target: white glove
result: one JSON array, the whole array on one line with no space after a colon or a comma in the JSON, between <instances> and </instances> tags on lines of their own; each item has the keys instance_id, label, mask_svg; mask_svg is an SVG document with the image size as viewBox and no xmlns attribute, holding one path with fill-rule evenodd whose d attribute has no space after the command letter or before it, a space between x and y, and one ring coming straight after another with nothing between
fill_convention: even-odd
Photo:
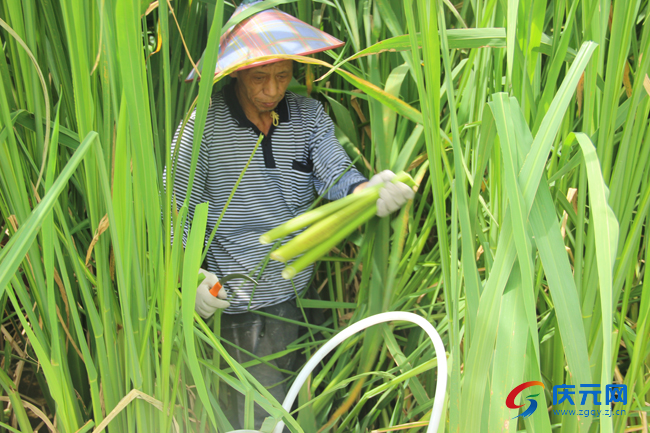
<instances>
[{"instance_id":1,"label":"white glove","mask_svg":"<svg viewBox=\"0 0 650 433\"><path fill-rule=\"evenodd\" d=\"M414 197L414 192L409 186L402 182L391 183L391 180L396 176L391 170L385 170L371 177L367 186L370 187L384 182L384 186L379 191L379 198L377 201L377 210L376 215L380 217L384 217L401 208L406 202Z\"/></svg>"},{"instance_id":2,"label":"white glove","mask_svg":"<svg viewBox=\"0 0 650 433\"><path fill-rule=\"evenodd\" d=\"M198 287L195 302L195 311L202 317L206 319L212 316L217 309L224 309L230 306L230 302L226 301L227 295L226 289L222 287L218 294L217 298L210 293L210 289L219 281L216 275L203 269L199 269L199 273L203 274L205 278Z\"/></svg>"}]
</instances>

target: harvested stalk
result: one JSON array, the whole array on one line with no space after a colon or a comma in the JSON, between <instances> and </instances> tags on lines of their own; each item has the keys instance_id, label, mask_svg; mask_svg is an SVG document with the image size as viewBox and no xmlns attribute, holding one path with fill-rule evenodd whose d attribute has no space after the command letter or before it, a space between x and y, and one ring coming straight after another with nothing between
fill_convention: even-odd
<instances>
[{"instance_id":1,"label":"harvested stalk","mask_svg":"<svg viewBox=\"0 0 650 433\"><path fill-rule=\"evenodd\" d=\"M275 228L263 234L259 239L261 244L268 244L289 234L312 224L340 210L366 196L376 194L382 185L378 185L365 189L359 192L334 201L307 212L294 218Z\"/></svg>"},{"instance_id":2,"label":"harvested stalk","mask_svg":"<svg viewBox=\"0 0 650 433\"><path fill-rule=\"evenodd\" d=\"M324 205L296 217L273 229L263 234L259 239L261 244L268 244L289 234L312 224L370 195L378 198L378 193L382 186L381 184L366 188L361 191ZM407 173L402 171L396 174L391 182L402 182L412 187L416 185L412 177Z\"/></svg>"},{"instance_id":3,"label":"harvested stalk","mask_svg":"<svg viewBox=\"0 0 650 433\"><path fill-rule=\"evenodd\" d=\"M283 279L291 279L298 273L330 251L334 246L346 237L358 227L366 222L374 216L377 209L376 204L374 204L358 215L340 230L334 233L323 242L308 251L302 256L285 268L282 272Z\"/></svg>"},{"instance_id":4,"label":"harvested stalk","mask_svg":"<svg viewBox=\"0 0 650 433\"><path fill-rule=\"evenodd\" d=\"M340 211L336 212L317 222L286 244L271 253L271 258L278 261L285 262L327 240L333 234L337 233L347 225L354 216L361 212L376 201L378 196L378 191L373 194L368 194L354 202Z\"/></svg>"}]
</instances>

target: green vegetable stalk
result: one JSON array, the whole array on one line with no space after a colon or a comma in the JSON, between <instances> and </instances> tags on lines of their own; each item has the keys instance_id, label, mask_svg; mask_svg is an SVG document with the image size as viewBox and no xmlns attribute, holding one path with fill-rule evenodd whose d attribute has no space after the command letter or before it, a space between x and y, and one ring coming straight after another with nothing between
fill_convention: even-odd
<instances>
[{"instance_id":1,"label":"green vegetable stalk","mask_svg":"<svg viewBox=\"0 0 650 433\"><path fill-rule=\"evenodd\" d=\"M376 214L376 202L383 184L378 184L325 205L292 219L262 235L259 240L263 244L269 243L304 227L311 225L308 229L286 244L271 253L271 258L278 261L286 262L303 253L306 253L296 260L282 272L283 278L290 279L306 267L324 255L356 228L366 222ZM399 172L391 182L402 182L412 187L416 185L411 176L404 172Z\"/></svg>"},{"instance_id":2,"label":"green vegetable stalk","mask_svg":"<svg viewBox=\"0 0 650 433\"><path fill-rule=\"evenodd\" d=\"M323 242L310 250L302 256L293 262L283 270L282 275L283 279L291 279L299 272L323 256L358 227L366 222L374 216L376 212L376 204L372 204L370 207L360 213L356 217L340 230L334 233Z\"/></svg>"},{"instance_id":3,"label":"green vegetable stalk","mask_svg":"<svg viewBox=\"0 0 650 433\"><path fill-rule=\"evenodd\" d=\"M271 258L278 261L285 262L302 253L324 242L333 235L337 233L349 223L350 218L354 218L357 214L372 205L377 200L378 192L373 194L368 194L352 203L348 206L324 218L317 222L286 244L271 253Z\"/></svg>"}]
</instances>

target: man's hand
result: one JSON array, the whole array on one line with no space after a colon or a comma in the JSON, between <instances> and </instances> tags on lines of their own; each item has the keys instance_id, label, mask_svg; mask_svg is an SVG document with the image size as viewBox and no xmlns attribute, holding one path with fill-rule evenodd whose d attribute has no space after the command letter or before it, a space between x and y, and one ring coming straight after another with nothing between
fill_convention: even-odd
<instances>
[{"instance_id":1,"label":"man's hand","mask_svg":"<svg viewBox=\"0 0 650 433\"><path fill-rule=\"evenodd\" d=\"M391 170L384 170L371 178L367 185L368 188L383 182L384 186L379 191L379 198L377 201L377 210L376 215L380 217L384 217L401 208L406 202L414 197L414 192L409 186L401 182L392 183L391 180L396 176Z\"/></svg>"},{"instance_id":2,"label":"man's hand","mask_svg":"<svg viewBox=\"0 0 650 433\"><path fill-rule=\"evenodd\" d=\"M210 289L219 281L216 275L200 268L199 273L203 274L205 278L198 287L195 303L195 311L202 317L206 319L212 316L217 309L224 309L230 306L229 302L225 300L227 297L227 293L223 286L216 297L210 293Z\"/></svg>"}]
</instances>

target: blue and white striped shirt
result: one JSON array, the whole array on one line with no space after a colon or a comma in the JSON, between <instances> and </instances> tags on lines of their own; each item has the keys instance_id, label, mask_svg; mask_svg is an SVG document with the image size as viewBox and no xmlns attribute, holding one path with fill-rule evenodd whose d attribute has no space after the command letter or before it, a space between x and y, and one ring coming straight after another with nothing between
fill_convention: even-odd
<instances>
[{"instance_id":1,"label":"blue and white striped shirt","mask_svg":"<svg viewBox=\"0 0 650 433\"><path fill-rule=\"evenodd\" d=\"M261 263L270 251L272 245L261 245L258 240L261 234L303 213L313 203L316 193L325 197L330 200L342 198L367 179L353 166L336 183L337 179L352 163L334 135L334 125L320 102L287 91L284 98L275 109L280 118L278 127L271 126L268 136L264 138L234 195L222 220L207 254L207 270L221 276L233 273L249 274L259 282L256 288L251 283L234 280L225 284L231 304L225 313L237 313L260 308L277 304L291 299L304 290L313 272L313 265L299 273L293 280L296 292L291 282L280 277L285 264L270 260L260 276ZM234 82L213 96L207 115L206 127L203 135L189 207L188 221L193 218L196 205L203 202L209 202L206 242L240 174L251 155L260 133L256 126L247 119L235 95ZM195 113L193 113L179 142L177 130L172 149L179 143L178 158L175 168L174 191L177 203L182 203L186 197L191 160ZM286 237L286 243L300 232ZM183 237L186 242L187 228Z\"/></svg>"}]
</instances>

